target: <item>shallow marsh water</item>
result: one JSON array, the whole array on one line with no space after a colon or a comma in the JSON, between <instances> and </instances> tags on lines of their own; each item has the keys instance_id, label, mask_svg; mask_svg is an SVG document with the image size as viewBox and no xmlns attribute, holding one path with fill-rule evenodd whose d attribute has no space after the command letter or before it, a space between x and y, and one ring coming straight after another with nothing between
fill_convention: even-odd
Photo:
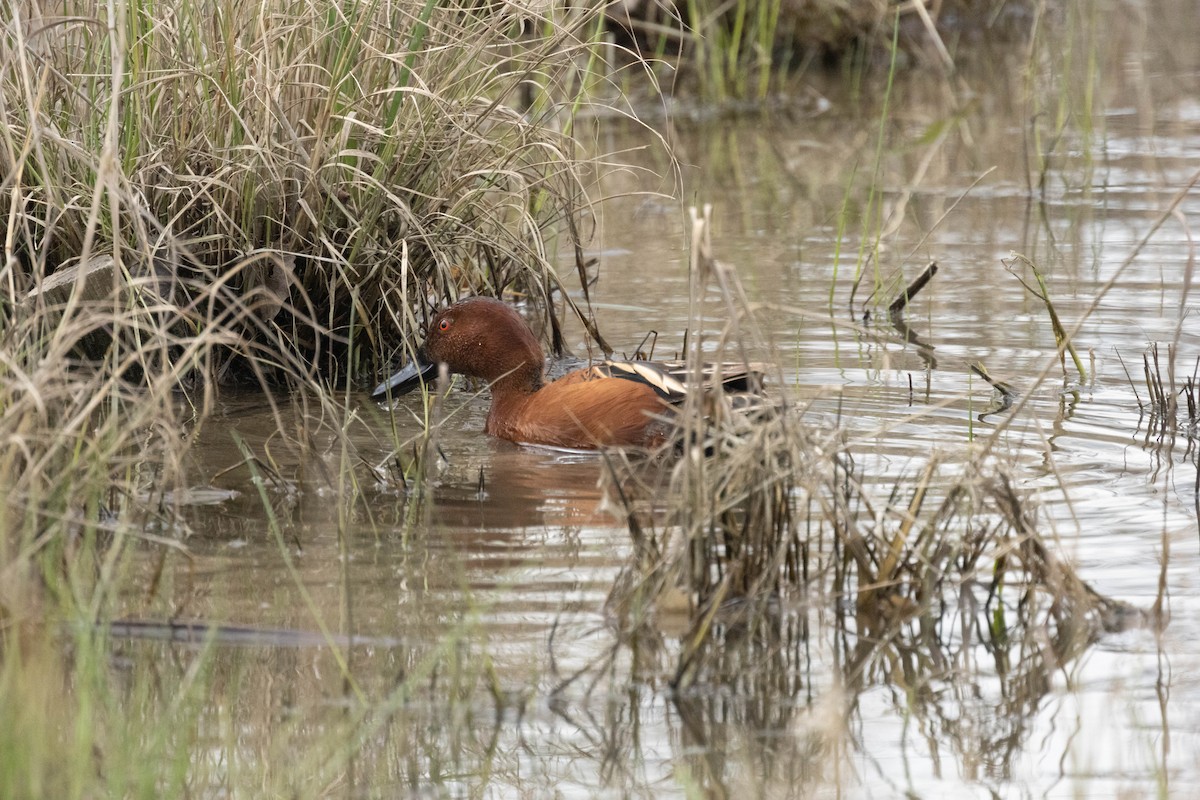
<instances>
[{"instance_id":1,"label":"shallow marsh water","mask_svg":"<svg viewBox=\"0 0 1200 800\"><path fill-rule=\"evenodd\" d=\"M1190 796L1200 791L1200 544L1196 514L1196 444L1185 429L1166 437L1141 410L1119 352L1143 400L1142 354L1148 343L1178 343L1177 375L1195 372L1200 340L1189 282L1200 191L1194 188L1110 289L1106 284L1200 166L1200 24L1188 3L1150 3L1108 8L1105 37L1067 41L1097 60L1069 59L1070 47L1039 47L1032 77L1020 51L972 64L952 80L925 73L899 77L889 99L877 175L875 155L884 107L882 88L813 84L823 102L766 118L706 120L682 114L653 123L672 145L675 162L640 128L595 121L595 147L637 167L598 175L596 237L599 277L592 296L603 333L617 349L631 351L654 328L659 356L680 349L688 311L685 211L654 190L713 205L714 249L745 283L769 343L754 354L778 364L785 388L813 424L843 423L880 491L917 475L933 451L952 461L992 434L1065 554L1100 592L1148 609L1164 591L1172 620L1160 636L1143 627L1106 635L1062 663L1044 663L1036 653L1010 664L986 663L971 646L957 650L955 669L928 680L919 652L899 652L852 676L828 607L795 612L786 626L792 641L751 670L730 647L727 679L675 697L666 688L678 644L666 619L659 640L632 645L604 667L615 638L605 601L629 552L628 534L597 487L605 463L594 457L516 447L480 435L487 399L460 389L448 398L433 502L418 515L397 485L359 466L387 467L395 442L387 410L355 396L345 439L324 434L310 416L303 450L278 442L275 419L262 399L232 397L199 436L198 468L219 491L195 496L187 554L154 555L126 606L130 619L200 619L274 632L278 642L226 634L204 645L129 639L119 650L129 671L183 672L203 648L215 648L199 723L212 756L194 769L198 792L246 791L250 765L339 732L362 747L350 770L296 763L293 783L305 793L474 797L722 796ZM1045 310L1003 266L1014 250L1038 262L1068 328L1089 312L1075 340L1093 374L1081 386L1063 382ZM910 279L931 259L942 269L906 314L917 343L863 312L876 276ZM992 390L968 370L977 360L1029 399L1018 411L987 415ZM279 535L246 468L231 430L284 477L263 483ZM310 640L321 628L362 639L343 649L353 681L345 680L332 651ZM400 441L419 433L420 402L404 400L394 417ZM365 722L349 710L361 701L376 714ZM576 327L567 340L580 356L587 350Z\"/></svg>"}]
</instances>

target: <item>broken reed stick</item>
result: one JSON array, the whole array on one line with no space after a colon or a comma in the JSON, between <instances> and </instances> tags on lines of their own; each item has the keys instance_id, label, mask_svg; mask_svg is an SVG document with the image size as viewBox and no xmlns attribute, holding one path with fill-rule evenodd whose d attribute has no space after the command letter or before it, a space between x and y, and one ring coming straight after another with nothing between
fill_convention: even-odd
<instances>
[{"instance_id":1,"label":"broken reed stick","mask_svg":"<svg viewBox=\"0 0 1200 800\"><path fill-rule=\"evenodd\" d=\"M912 298L925 287L938 271L938 266L936 262L930 262L918 277L907 286L904 290L889 306L889 316L896 317L901 315Z\"/></svg>"}]
</instances>

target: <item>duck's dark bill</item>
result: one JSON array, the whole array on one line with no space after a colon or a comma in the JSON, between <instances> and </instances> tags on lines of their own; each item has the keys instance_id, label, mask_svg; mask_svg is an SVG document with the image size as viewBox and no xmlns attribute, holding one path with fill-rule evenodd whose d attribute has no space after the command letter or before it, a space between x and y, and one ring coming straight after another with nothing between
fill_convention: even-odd
<instances>
[{"instance_id":1,"label":"duck's dark bill","mask_svg":"<svg viewBox=\"0 0 1200 800\"><path fill-rule=\"evenodd\" d=\"M423 383L431 381L436 374L438 369L437 364L420 359L411 362L402 369L394 374L374 389L371 396L376 399L388 396L396 397L407 393L415 389Z\"/></svg>"}]
</instances>

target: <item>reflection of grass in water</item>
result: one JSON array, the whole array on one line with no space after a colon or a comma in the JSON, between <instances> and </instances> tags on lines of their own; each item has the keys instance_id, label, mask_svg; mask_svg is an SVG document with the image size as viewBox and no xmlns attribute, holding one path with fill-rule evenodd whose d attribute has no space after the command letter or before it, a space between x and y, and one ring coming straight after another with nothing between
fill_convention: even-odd
<instances>
[{"instance_id":1,"label":"reflection of grass in water","mask_svg":"<svg viewBox=\"0 0 1200 800\"><path fill-rule=\"evenodd\" d=\"M917 723L972 763L984 758L1006 782L1029 744L1056 672L1075 661L1101 632L1161 619L1162 594L1150 615L1098 595L1058 555L1052 520L1043 518L1032 495L1020 488L1024 478L997 447L1003 432L1053 371L1100 302L1200 178L1199 172L1173 197L1070 330L1050 314L1059 350L1013 402L1013 414L995 421L993 436L967 448L949 440L907 475L876 472L877 459L824 419L814 424L793 410L755 419L723 415L714 426L686 419L683 456L667 480L617 472L638 553L612 595L629 648L645 649L648 639L671 652L679 703L720 693L711 714L783 732L804 724L810 704L830 677L845 693L845 715L854 722L860 694L872 686L892 686L899 712L914 715ZM742 301L730 267L699 264L692 274L720 276L723 293L739 307L723 314L728 332L752 330L754 310ZM1156 362L1146 369L1151 409L1158 409L1173 370L1164 378ZM819 736L816 746L828 754L843 742L836 728ZM704 745L729 753L721 731L704 733ZM813 666L812 657L834 639L832 664ZM718 339L703 357L739 353ZM662 632L667 625L684 628L675 645ZM762 708L780 711L773 723L762 724ZM700 246L692 256L699 261L712 257ZM794 665L780 670L772 665L781 657ZM1164 525L1162 553L1169 553L1168 530ZM720 787L730 770L712 773ZM1038 296L1050 297L1044 281Z\"/></svg>"},{"instance_id":2,"label":"reflection of grass in water","mask_svg":"<svg viewBox=\"0 0 1200 800\"><path fill-rule=\"evenodd\" d=\"M1104 124L1104 117L1095 109L1097 85L1101 77L1097 62L1106 47L1109 35L1101 8L1087 5L1067 8L1066 36L1038 36L1031 43L1027 79L1031 144L1027 149L1031 175L1037 175L1037 189L1043 204L1048 200L1052 180L1072 180L1077 188L1089 191L1096 185L1093 174L1095 168L1094 149L1097 144L1093 127L1096 123ZM1040 209L1043 222L1048 224L1048 209L1043 205ZM1037 85L1042 80L1053 81L1053 85ZM1082 169L1078 176L1070 172L1073 167Z\"/></svg>"},{"instance_id":3,"label":"reflection of grass in water","mask_svg":"<svg viewBox=\"0 0 1200 800\"><path fill-rule=\"evenodd\" d=\"M235 796L323 796L337 786L455 785L464 769L486 775L502 706L489 699L494 681L488 659L476 649L474 623L464 623L428 647L351 648L347 653L372 702L358 704L346 690L339 670L326 648L261 646L226 648L210 642L197 646L143 641L114 644L103 635L77 632L67 660L52 639L33 636L15 652L9 650L0 671L0 712L7 723L0 737L3 788L7 797L132 796L171 797L226 791ZM54 759L55 770L46 770L45 759Z\"/></svg>"}]
</instances>

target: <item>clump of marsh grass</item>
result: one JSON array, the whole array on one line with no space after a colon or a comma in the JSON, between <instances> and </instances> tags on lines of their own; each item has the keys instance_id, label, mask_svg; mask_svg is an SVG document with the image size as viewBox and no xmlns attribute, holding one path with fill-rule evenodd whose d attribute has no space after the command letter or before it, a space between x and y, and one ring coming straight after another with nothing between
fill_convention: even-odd
<instances>
[{"instance_id":1,"label":"clump of marsh grass","mask_svg":"<svg viewBox=\"0 0 1200 800\"><path fill-rule=\"evenodd\" d=\"M550 264L556 235L571 237L581 197L568 139L556 131L553 114L525 115L515 105L525 86L551 83L568 71L587 17L546 20L548 36L520 39L520 30L538 20L512 5L467 14L434 4L353 4L330 11L310 4L203 2L177 8L117 2L99 10L93 3L63 2L17 9L0 30L0 164L9 230L7 284L12 304L53 276L71 269L68 285L153 274L194 327L247 308L241 349L230 345L228 362L205 379L237 379L259 370L271 378L287 377L288 368L246 351L258 346L284 360L294 357L325 377L340 382L374 366L419 325L411 310L433 298L512 289L542 300L557 286ZM93 276L94 259L112 257L114 271Z\"/></svg>"},{"instance_id":2,"label":"clump of marsh grass","mask_svg":"<svg viewBox=\"0 0 1200 800\"><path fill-rule=\"evenodd\" d=\"M164 323L161 304L123 306L130 297L116 293L106 301L76 301L77 311L34 303L8 305L0 331L0 486L6 500L0 510L0 689L9 702L0 703L0 727L22 734L0 740L0 794L7 796L68 796L78 787L104 785L99 776L114 765L106 757L117 745L118 714L97 697L97 686L108 680L104 640L90 625L102 624L124 589L124 566L130 553L141 548L182 548L187 533L172 493L186 484L186 455L189 436L206 400L202 391L192 407L177 394L178 375L161 356L168 346L182 355L177 363L210 358L218 341L231 342L215 330L191 339ZM79 369L76 342L101 332L109 342L96 369Z\"/></svg>"},{"instance_id":3,"label":"clump of marsh grass","mask_svg":"<svg viewBox=\"0 0 1200 800\"><path fill-rule=\"evenodd\" d=\"M858 462L871 454L858 454L837 426L815 426L787 402L764 405L754 414L713 414L698 402L682 409L678 461L659 481L642 472L616 473L634 536L635 558L614 593L614 605L633 629L666 610L687 620L674 681L678 687L723 673L721 652L731 632L770 626L815 603L827 602L849 614L847 626L874 641L890 641L906 630L946 630L946 617L958 616L963 630L981 630L994 647L1036 630L1060 643L1059 653L1074 652L1100 630L1119 623L1128 609L1097 594L1060 558L1032 499L1020 490L1008 464L985 447L972 447L964 453L934 452L908 476L870 476ZM752 310L744 300L732 269L712 258L705 219L697 218L693 241L693 275L697 282L714 275L724 297L727 341L754 330ZM640 497L669 497L659 508L661 525L638 510ZM688 355L693 366L715 349L694 341Z\"/></svg>"},{"instance_id":4,"label":"clump of marsh grass","mask_svg":"<svg viewBox=\"0 0 1200 800\"><path fill-rule=\"evenodd\" d=\"M1144 399L1122 356L1118 353L1132 393L1145 420L1147 432L1160 436L1172 437L1181 431L1190 439L1195 438L1200 430L1200 358L1195 361L1190 375L1184 375L1181 383L1177 375L1178 341L1167 343L1165 359L1159 342L1153 342L1142 352L1142 368L1140 377L1146 393Z\"/></svg>"}]
</instances>

